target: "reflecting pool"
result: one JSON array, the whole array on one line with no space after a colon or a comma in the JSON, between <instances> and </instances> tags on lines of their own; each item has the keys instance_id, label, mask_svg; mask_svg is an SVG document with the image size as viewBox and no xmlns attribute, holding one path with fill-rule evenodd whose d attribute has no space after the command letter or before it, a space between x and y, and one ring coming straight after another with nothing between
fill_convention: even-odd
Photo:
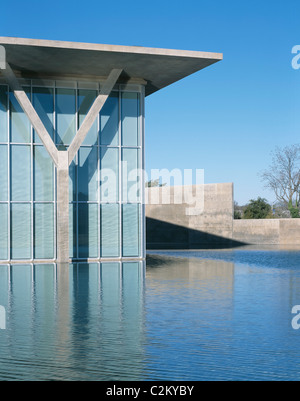
<instances>
[{"instance_id":1,"label":"reflecting pool","mask_svg":"<svg viewBox=\"0 0 300 401\"><path fill-rule=\"evenodd\" d=\"M0 380L248 380L300 380L300 330L293 330L291 323L294 316L291 312L294 305L300 305L300 251L240 250L177 252L162 252L148 256L146 268L143 262L74 264L68 265L0 265L0 304L6 310L6 330L0 330Z\"/></svg>"}]
</instances>

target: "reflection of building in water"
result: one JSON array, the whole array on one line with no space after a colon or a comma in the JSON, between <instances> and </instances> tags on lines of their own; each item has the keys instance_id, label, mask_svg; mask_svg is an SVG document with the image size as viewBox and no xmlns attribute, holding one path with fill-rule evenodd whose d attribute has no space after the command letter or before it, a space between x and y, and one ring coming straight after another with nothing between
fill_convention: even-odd
<instances>
[{"instance_id":1,"label":"reflection of building in water","mask_svg":"<svg viewBox=\"0 0 300 401\"><path fill-rule=\"evenodd\" d=\"M147 263L147 278L150 282L155 279L155 285L163 288L166 286L198 288L200 290L202 289L207 290L208 288L215 289L215 292L210 293L215 297L222 297L220 296L232 297L234 289L234 263L216 260L211 260L187 258L161 257L156 256L154 257L150 257ZM158 266L157 269L153 267Z\"/></svg>"},{"instance_id":2,"label":"reflection of building in water","mask_svg":"<svg viewBox=\"0 0 300 401\"><path fill-rule=\"evenodd\" d=\"M48 265L0 266L0 304L4 306L8 313L7 336L0 339L0 348L3 359L5 354L26 360L30 356L27 375L32 379L84 379L107 380L133 378L138 379L142 377L144 330L144 262L108 263L72 264L69 270L56 265Z\"/></svg>"},{"instance_id":3,"label":"reflection of building in water","mask_svg":"<svg viewBox=\"0 0 300 401\"><path fill-rule=\"evenodd\" d=\"M153 329L146 334L159 345L161 341L160 329L164 331L164 336L173 337L177 329L170 323L171 328L162 322L166 321L175 322L181 321L186 328L188 338L200 339L207 326L217 331L224 320L229 321L233 320L234 300L234 264L222 261L172 257L155 257L148 258L147 264L147 304L151 306L147 314L147 324ZM151 354L158 352L159 346L148 350ZM174 356L176 347L183 346L179 343L173 344ZM199 346L195 344L195 348L199 350ZM159 320L156 318L159 313Z\"/></svg>"},{"instance_id":4,"label":"reflection of building in water","mask_svg":"<svg viewBox=\"0 0 300 401\"><path fill-rule=\"evenodd\" d=\"M94 378L99 380L99 370L104 374L106 379L125 379L134 376L138 380L141 376L141 365L144 357L142 348L144 333L144 266L143 262L107 263L98 264L74 264L72 269L73 281L73 298L72 325L74 329L74 335L73 342L77 345L73 348L73 352L76 356L76 360L80 359L84 368L89 361L97 373ZM119 376L113 376L117 369Z\"/></svg>"},{"instance_id":5,"label":"reflection of building in water","mask_svg":"<svg viewBox=\"0 0 300 401\"><path fill-rule=\"evenodd\" d=\"M228 330L224 332L224 321L232 322L234 318L234 264L221 261L172 257L160 257L152 256L147 262L147 344L146 352L149 362L147 367L149 371L154 370L158 364L161 372L171 371L175 381L183 378L197 380L202 376L201 369L209 369L212 360L218 360L218 344L230 343L232 336L230 324Z\"/></svg>"}]
</instances>

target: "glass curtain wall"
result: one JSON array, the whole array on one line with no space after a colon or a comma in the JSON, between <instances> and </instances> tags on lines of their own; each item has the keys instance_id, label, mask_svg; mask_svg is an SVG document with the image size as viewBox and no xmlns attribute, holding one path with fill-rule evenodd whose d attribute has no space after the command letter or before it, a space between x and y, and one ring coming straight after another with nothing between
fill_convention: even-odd
<instances>
[{"instance_id":1,"label":"glass curtain wall","mask_svg":"<svg viewBox=\"0 0 300 401\"><path fill-rule=\"evenodd\" d=\"M142 179L140 170L143 166L143 91L119 89L112 92L70 167L69 181L70 197L70 257L76 259L110 259L126 257L131 258L143 257L143 229ZM0 86L0 260L47 259L56 259L56 181L54 164L15 98L5 85ZM70 144L100 90L97 84L81 86L77 83L53 84L46 87L31 84L24 88L46 128L59 150L66 150Z\"/></svg>"}]
</instances>

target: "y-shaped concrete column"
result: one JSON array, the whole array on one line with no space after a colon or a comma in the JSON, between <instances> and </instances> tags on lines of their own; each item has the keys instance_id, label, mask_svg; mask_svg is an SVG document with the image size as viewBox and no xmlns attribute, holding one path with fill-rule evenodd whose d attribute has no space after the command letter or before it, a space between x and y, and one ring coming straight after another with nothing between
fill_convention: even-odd
<instances>
[{"instance_id":1,"label":"y-shaped concrete column","mask_svg":"<svg viewBox=\"0 0 300 401\"><path fill-rule=\"evenodd\" d=\"M3 74L11 90L13 90L15 96L18 102L30 121L33 127L39 136L42 142L46 149L56 166L58 166L58 151L53 141L45 127L34 108L28 97L16 78L14 73L9 65L10 64L6 64L6 69L2 70L2 74Z\"/></svg>"},{"instance_id":2,"label":"y-shaped concrete column","mask_svg":"<svg viewBox=\"0 0 300 401\"><path fill-rule=\"evenodd\" d=\"M113 69L105 82L101 87L100 93L94 102L67 151L58 151L47 130L38 115L9 65L6 63L6 69L2 71L8 84L13 91L16 98L41 140L46 149L53 161L57 169L57 263L69 263L69 166L72 162L85 138L95 121L118 79L122 71L121 69Z\"/></svg>"}]
</instances>

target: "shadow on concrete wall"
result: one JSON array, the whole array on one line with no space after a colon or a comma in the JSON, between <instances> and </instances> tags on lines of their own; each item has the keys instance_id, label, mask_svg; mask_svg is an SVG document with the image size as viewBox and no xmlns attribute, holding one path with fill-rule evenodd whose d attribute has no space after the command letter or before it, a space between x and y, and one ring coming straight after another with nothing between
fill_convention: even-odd
<instances>
[{"instance_id":1,"label":"shadow on concrete wall","mask_svg":"<svg viewBox=\"0 0 300 401\"><path fill-rule=\"evenodd\" d=\"M192 229L174 224L147 217L146 220L146 246L147 250L170 249L221 249L239 247L249 244L242 242L233 240L198 230Z\"/></svg>"}]
</instances>

